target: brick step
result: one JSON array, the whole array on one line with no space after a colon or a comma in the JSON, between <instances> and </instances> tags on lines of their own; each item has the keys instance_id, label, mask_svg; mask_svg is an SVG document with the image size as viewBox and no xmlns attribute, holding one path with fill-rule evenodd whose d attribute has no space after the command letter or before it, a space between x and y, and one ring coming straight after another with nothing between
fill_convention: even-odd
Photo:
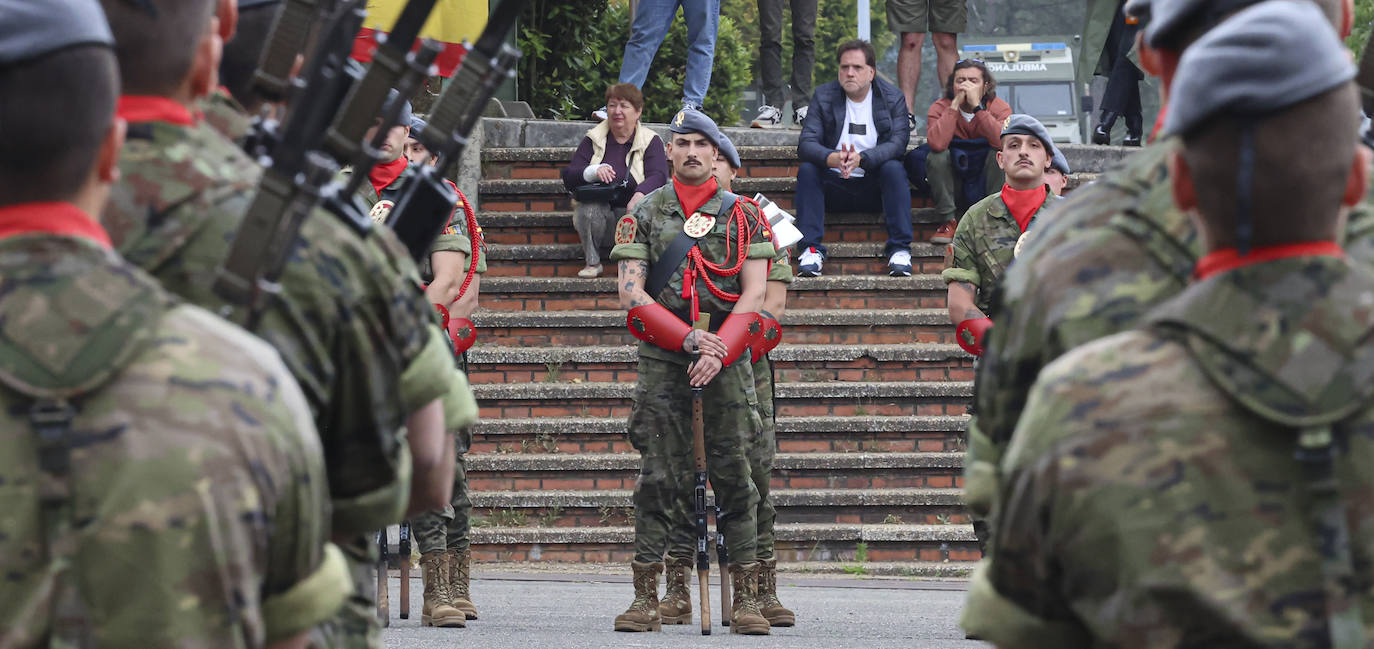
<instances>
[{"instance_id":1,"label":"brick step","mask_svg":"<svg viewBox=\"0 0 1374 649\"><path fill-rule=\"evenodd\" d=\"M776 442L778 451L786 453L829 452L955 452L964 450L964 438L968 420L967 416L820 416L792 417L785 416L776 418ZM514 418L482 421L475 428L472 449L473 453L623 453L634 452L627 436L627 420L622 417L548 417L527 419Z\"/></svg>"},{"instance_id":2,"label":"brick step","mask_svg":"<svg viewBox=\"0 0 1374 649\"><path fill-rule=\"evenodd\" d=\"M782 382L811 383L830 381L936 381L973 380L972 358L955 344L925 343L902 344L844 345L781 345L769 355L775 362L777 380ZM633 384L637 378L638 347L630 345L577 347L568 346L514 347L483 345L468 351L468 376L473 383L546 385L605 382Z\"/></svg>"},{"instance_id":3,"label":"brick step","mask_svg":"<svg viewBox=\"0 0 1374 649\"><path fill-rule=\"evenodd\" d=\"M877 562L974 562L982 557L971 525L861 524L819 524L791 523L777 525L775 557L781 562L812 561L855 561L862 542L866 560ZM634 530L631 525L592 527L475 527L470 531L474 563L496 561L602 563L629 563L633 555Z\"/></svg>"},{"instance_id":4,"label":"brick step","mask_svg":"<svg viewBox=\"0 0 1374 649\"><path fill-rule=\"evenodd\" d=\"M972 381L833 382L778 382L776 389L777 416L964 415L972 393ZM475 384L473 388L481 407L481 417L493 419L543 417L628 417L635 386L633 382L614 383L590 382L580 384L558 383Z\"/></svg>"},{"instance_id":5,"label":"brick step","mask_svg":"<svg viewBox=\"0 0 1374 649\"><path fill-rule=\"evenodd\" d=\"M553 243L580 244L580 239L572 224L572 211L560 212L484 212L479 217L487 244L546 244ZM854 212L826 214L826 243L855 242L884 242L887 236L882 215L878 213ZM912 219L917 241L926 241L941 222L934 208L919 207L912 210Z\"/></svg>"},{"instance_id":6,"label":"brick step","mask_svg":"<svg viewBox=\"0 0 1374 649\"><path fill-rule=\"evenodd\" d=\"M937 275L927 274L901 278L884 275L847 275L829 272L827 267L827 275L815 278L797 278L788 288L788 310L825 309L845 309L866 310L923 308L946 309L947 284ZM619 300L614 276L589 279L571 277L512 277L494 276L483 279L481 286L483 307L493 310L507 310L524 312L570 310L619 310Z\"/></svg>"},{"instance_id":7,"label":"brick step","mask_svg":"<svg viewBox=\"0 0 1374 649\"><path fill-rule=\"evenodd\" d=\"M487 244L488 276L527 276L548 277L552 276L571 277L584 266L584 251L582 245L577 243L553 244ZM884 241L828 244L824 271L833 274L877 274L887 272L887 258L884 254ZM944 247L918 242L911 245L913 273L938 274L943 270ZM607 259L603 264L611 264Z\"/></svg>"},{"instance_id":8,"label":"brick step","mask_svg":"<svg viewBox=\"0 0 1374 649\"><path fill-rule=\"evenodd\" d=\"M779 523L960 524L971 522L963 508L962 493L959 489L907 488L903 489L781 489L771 492L770 499L777 510ZM471 495L475 523L495 526L592 527L605 525L621 517L628 522L632 516L632 490L550 491L516 491L476 492ZM715 495L708 492L708 507L715 507Z\"/></svg>"},{"instance_id":9,"label":"brick step","mask_svg":"<svg viewBox=\"0 0 1374 649\"><path fill-rule=\"evenodd\" d=\"M947 309L921 309L858 311L843 309L815 309L787 312L783 315L784 339L788 344L898 344L914 342L954 342L953 327L949 324ZM626 327L626 312L617 310L582 310L531 312L485 310L477 312L473 319L479 328L482 343L503 346L538 347L560 345L630 345L636 340Z\"/></svg>"}]
</instances>

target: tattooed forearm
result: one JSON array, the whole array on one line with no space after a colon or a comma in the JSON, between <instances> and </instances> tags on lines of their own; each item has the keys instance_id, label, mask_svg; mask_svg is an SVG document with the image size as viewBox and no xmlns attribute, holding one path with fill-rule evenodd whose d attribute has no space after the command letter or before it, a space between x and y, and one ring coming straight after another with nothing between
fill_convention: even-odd
<instances>
[{"instance_id":1,"label":"tattooed forearm","mask_svg":"<svg viewBox=\"0 0 1374 649\"><path fill-rule=\"evenodd\" d=\"M950 321L956 324L968 319L976 319L986 317L984 313L976 306L977 287L968 282L953 282L949 284L947 296L947 305Z\"/></svg>"},{"instance_id":2,"label":"tattooed forearm","mask_svg":"<svg viewBox=\"0 0 1374 649\"><path fill-rule=\"evenodd\" d=\"M630 259L618 262L618 290L621 308L628 309L652 303L652 298L646 292L644 288L647 275L648 265L647 261Z\"/></svg>"}]
</instances>

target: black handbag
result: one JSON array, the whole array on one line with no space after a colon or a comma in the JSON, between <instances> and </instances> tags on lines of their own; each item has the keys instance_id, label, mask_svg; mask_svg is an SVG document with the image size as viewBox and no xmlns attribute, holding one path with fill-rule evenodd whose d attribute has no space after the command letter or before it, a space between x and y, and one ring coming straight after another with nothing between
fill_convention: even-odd
<instances>
[{"instance_id":1,"label":"black handbag","mask_svg":"<svg viewBox=\"0 0 1374 649\"><path fill-rule=\"evenodd\" d=\"M618 204L628 203L629 199L633 196L636 185L631 178L627 176L610 183L593 183L580 186L573 190L573 196L577 201L589 203L596 202L603 202L611 204Z\"/></svg>"}]
</instances>

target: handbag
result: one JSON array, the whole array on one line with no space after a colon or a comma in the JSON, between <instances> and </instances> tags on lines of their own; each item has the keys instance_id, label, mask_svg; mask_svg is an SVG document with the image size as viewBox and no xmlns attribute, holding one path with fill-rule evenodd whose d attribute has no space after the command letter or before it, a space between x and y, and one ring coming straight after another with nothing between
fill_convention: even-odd
<instances>
[{"instance_id":1,"label":"handbag","mask_svg":"<svg viewBox=\"0 0 1374 649\"><path fill-rule=\"evenodd\" d=\"M602 202L610 204L627 203L634 193L636 185L630 177L625 177L610 183L595 183L582 185L574 189L573 196L577 201L586 203L597 202Z\"/></svg>"}]
</instances>

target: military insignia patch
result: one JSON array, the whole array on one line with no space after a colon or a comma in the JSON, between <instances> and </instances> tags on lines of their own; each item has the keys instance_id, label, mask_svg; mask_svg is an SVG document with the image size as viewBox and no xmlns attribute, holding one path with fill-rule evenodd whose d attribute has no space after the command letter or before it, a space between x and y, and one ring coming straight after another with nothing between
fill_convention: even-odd
<instances>
[{"instance_id":1,"label":"military insignia patch","mask_svg":"<svg viewBox=\"0 0 1374 649\"><path fill-rule=\"evenodd\" d=\"M379 200L372 208L369 215L373 222L379 224L384 224L394 206L394 202L389 200Z\"/></svg>"},{"instance_id":2,"label":"military insignia patch","mask_svg":"<svg viewBox=\"0 0 1374 649\"><path fill-rule=\"evenodd\" d=\"M1011 120L1011 116L1008 116L1004 121L1002 128L1005 130L1009 127Z\"/></svg>"},{"instance_id":3,"label":"military insignia patch","mask_svg":"<svg viewBox=\"0 0 1374 649\"><path fill-rule=\"evenodd\" d=\"M1013 258L1018 257L1023 247L1030 239L1030 232L1028 231L1022 234L1018 239L1013 249Z\"/></svg>"},{"instance_id":4,"label":"military insignia patch","mask_svg":"<svg viewBox=\"0 0 1374 649\"><path fill-rule=\"evenodd\" d=\"M617 244L628 244L634 242L637 222L633 216L626 215L619 221L615 231L614 242Z\"/></svg>"},{"instance_id":5,"label":"military insignia patch","mask_svg":"<svg viewBox=\"0 0 1374 649\"><path fill-rule=\"evenodd\" d=\"M715 227L716 219L715 215L709 215L696 212L685 221L683 228L684 232L690 237L698 239L706 235Z\"/></svg>"},{"instance_id":6,"label":"military insignia patch","mask_svg":"<svg viewBox=\"0 0 1374 649\"><path fill-rule=\"evenodd\" d=\"M686 116L685 110L680 110L678 114L675 117L673 124L676 126L681 127Z\"/></svg>"}]
</instances>

